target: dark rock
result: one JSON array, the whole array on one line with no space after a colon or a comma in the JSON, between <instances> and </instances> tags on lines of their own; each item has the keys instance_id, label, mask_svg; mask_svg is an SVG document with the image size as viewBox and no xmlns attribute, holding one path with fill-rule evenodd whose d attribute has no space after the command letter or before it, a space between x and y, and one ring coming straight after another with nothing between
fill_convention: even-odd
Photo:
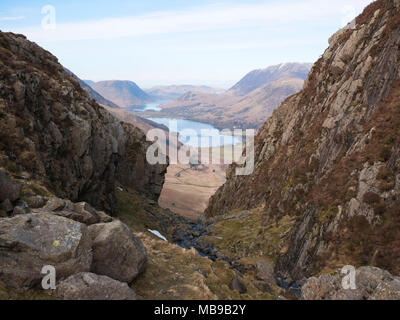
<instances>
[{"instance_id":1,"label":"dark rock","mask_svg":"<svg viewBox=\"0 0 400 320\"><path fill-rule=\"evenodd\" d=\"M237 291L241 294L247 293L247 289L245 285L240 281L238 276L236 275L232 281L230 287L232 290L236 290Z\"/></svg>"},{"instance_id":2,"label":"dark rock","mask_svg":"<svg viewBox=\"0 0 400 320\"><path fill-rule=\"evenodd\" d=\"M14 206L13 215L21 215L29 213L27 212L29 211L25 208L20 206L16 206L15 208Z\"/></svg>"},{"instance_id":3,"label":"dark rock","mask_svg":"<svg viewBox=\"0 0 400 320\"><path fill-rule=\"evenodd\" d=\"M0 208L1 209L8 213L12 212L14 208L10 200L8 199L5 200L1 203Z\"/></svg>"},{"instance_id":4,"label":"dark rock","mask_svg":"<svg viewBox=\"0 0 400 320\"><path fill-rule=\"evenodd\" d=\"M28 198L27 197L27 202L30 208L34 209L41 208L45 206L46 202L45 198L41 196L32 196Z\"/></svg>"},{"instance_id":5,"label":"dark rock","mask_svg":"<svg viewBox=\"0 0 400 320\"><path fill-rule=\"evenodd\" d=\"M7 199L12 202L17 201L15 200L19 199L22 188L22 185L19 184L15 182L10 178L8 176L5 172L1 171L0 172L0 202L2 202L6 200Z\"/></svg>"},{"instance_id":6,"label":"dark rock","mask_svg":"<svg viewBox=\"0 0 400 320\"><path fill-rule=\"evenodd\" d=\"M254 282L254 286L259 290L264 293L267 293L272 292L271 286L266 282L265 281L255 280Z\"/></svg>"}]
</instances>

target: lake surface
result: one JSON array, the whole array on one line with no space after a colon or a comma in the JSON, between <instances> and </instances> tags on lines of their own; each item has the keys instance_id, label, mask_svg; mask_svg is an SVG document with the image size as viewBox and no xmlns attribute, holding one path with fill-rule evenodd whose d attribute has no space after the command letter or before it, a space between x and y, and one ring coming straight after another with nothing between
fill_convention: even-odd
<instances>
[{"instance_id":1,"label":"lake surface","mask_svg":"<svg viewBox=\"0 0 400 320\"><path fill-rule=\"evenodd\" d=\"M205 147L215 147L241 144L241 137L235 137L231 135L222 134L218 129L209 124L189 120L168 118L148 118L148 120L167 126L171 132L178 132L180 135L180 141L184 144L196 148L200 146Z\"/></svg>"},{"instance_id":2,"label":"lake surface","mask_svg":"<svg viewBox=\"0 0 400 320\"><path fill-rule=\"evenodd\" d=\"M173 100L160 100L153 102L145 104L145 105L138 107L127 108L126 110L135 112L146 111L160 111L162 110L159 106L163 104L165 104L170 102Z\"/></svg>"}]
</instances>

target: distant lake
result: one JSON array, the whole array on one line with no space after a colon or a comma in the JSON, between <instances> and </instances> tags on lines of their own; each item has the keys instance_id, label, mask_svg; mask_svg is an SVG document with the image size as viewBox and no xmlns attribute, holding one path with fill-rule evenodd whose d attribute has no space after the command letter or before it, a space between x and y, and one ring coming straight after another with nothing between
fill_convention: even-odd
<instances>
[{"instance_id":1,"label":"distant lake","mask_svg":"<svg viewBox=\"0 0 400 320\"><path fill-rule=\"evenodd\" d=\"M201 138L204 138L205 141L208 141L206 145L208 147L215 147L233 145L241 144L241 138L230 135L225 135L220 133L220 131L213 126L209 124L193 121L181 119L165 118L148 118L148 120L167 126L171 132L177 131L180 135L180 141L184 144L193 147L197 148L201 142ZM193 135L187 136L183 136L184 132L182 132L187 129L191 129L196 134L197 138L197 143ZM202 135L202 130L213 130L215 131L212 136L208 135ZM174 124L176 126L174 129Z\"/></svg>"},{"instance_id":2,"label":"distant lake","mask_svg":"<svg viewBox=\"0 0 400 320\"><path fill-rule=\"evenodd\" d=\"M137 107L126 108L127 111L149 111L160 111L162 110L159 106L163 104L165 104L170 102L173 100L159 100L154 102L153 102L145 104L145 105Z\"/></svg>"}]
</instances>

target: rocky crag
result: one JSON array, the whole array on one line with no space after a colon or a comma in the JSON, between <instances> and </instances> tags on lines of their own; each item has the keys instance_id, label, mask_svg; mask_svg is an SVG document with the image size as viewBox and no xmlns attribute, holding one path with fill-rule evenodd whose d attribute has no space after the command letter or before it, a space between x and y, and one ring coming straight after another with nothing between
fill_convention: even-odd
<instances>
[{"instance_id":1,"label":"rocky crag","mask_svg":"<svg viewBox=\"0 0 400 320\"><path fill-rule=\"evenodd\" d=\"M253 225L240 240L223 241L214 238L210 240L232 254L236 251L244 258L262 253L268 256L275 267L275 275L290 281L299 280L315 275L332 272L348 264L356 266L371 265L385 269L394 274L400 274L399 230L400 184L399 132L400 128L400 0L380 0L370 4L354 22L331 37L329 41L329 47L313 67L301 92L287 99L274 113L260 130L256 138L255 153L255 171L249 176L235 176L235 164L228 171L228 181L213 197L206 212L208 217L216 217L247 209L251 214L232 221L220 222L215 227L215 232L224 232L240 221L241 226ZM274 249L268 244L275 243Z\"/></svg>"},{"instance_id":2,"label":"rocky crag","mask_svg":"<svg viewBox=\"0 0 400 320\"><path fill-rule=\"evenodd\" d=\"M53 191L57 196L75 201L86 201L114 216L118 210L114 189L116 177L125 178L129 173L129 181L124 181L131 187L140 189L156 200L161 191L166 166L151 167L141 155L147 143L142 132L132 126L123 124L89 97L88 93L81 88L76 78L65 71L54 56L27 40L23 36L6 33L0 33L0 125L2 129L0 135L1 164L13 174L36 180Z\"/></svg>"}]
</instances>

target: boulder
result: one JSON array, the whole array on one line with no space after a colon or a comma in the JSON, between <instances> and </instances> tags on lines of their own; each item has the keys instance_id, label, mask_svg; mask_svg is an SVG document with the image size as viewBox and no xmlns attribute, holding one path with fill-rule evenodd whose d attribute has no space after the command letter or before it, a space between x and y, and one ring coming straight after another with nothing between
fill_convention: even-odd
<instances>
[{"instance_id":1,"label":"boulder","mask_svg":"<svg viewBox=\"0 0 400 320\"><path fill-rule=\"evenodd\" d=\"M302 288L302 299L305 300L400 300L400 277L393 276L388 272L378 268L372 267L362 267L356 270L355 280L356 288L354 289L344 289L342 285L342 280L345 275L343 275L339 272L333 275L323 275L319 277L313 277L309 279Z\"/></svg>"},{"instance_id":2,"label":"boulder","mask_svg":"<svg viewBox=\"0 0 400 320\"><path fill-rule=\"evenodd\" d=\"M11 180L5 172L1 171L0 172L0 203L7 199L11 201L12 202L18 200L23 186Z\"/></svg>"},{"instance_id":3,"label":"boulder","mask_svg":"<svg viewBox=\"0 0 400 320\"><path fill-rule=\"evenodd\" d=\"M257 279L272 284L276 284L273 265L265 261L259 261L256 263L257 275Z\"/></svg>"},{"instance_id":4,"label":"boulder","mask_svg":"<svg viewBox=\"0 0 400 320\"><path fill-rule=\"evenodd\" d=\"M255 287L259 290L264 293L267 293L272 292L272 288L271 287L267 282L263 281L255 280L253 283Z\"/></svg>"},{"instance_id":5,"label":"boulder","mask_svg":"<svg viewBox=\"0 0 400 320\"><path fill-rule=\"evenodd\" d=\"M41 208L45 206L46 202L45 198L41 196L32 196L28 198L27 197L27 202L30 208L34 209Z\"/></svg>"},{"instance_id":6,"label":"boulder","mask_svg":"<svg viewBox=\"0 0 400 320\"><path fill-rule=\"evenodd\" d=\"M93 241L93 255L92 272L102 275L105 275L117 280L129 283L137 277L145 269L147 262L147 253L141 241L134 236L127 226L119 221L115 221L110 223L97 224L89 226L89 231Z\"/></svg>"},{"instance_id":7,"label":"boulder","mask_svg":"<svg viewBox=\"0 0 400 320\"><path fill-rule=\"evenodd\" d=\"M238 276L236 275L232 281L230 285L230 288L233 290L237 291L241 294L247 293L247 289L245 285L241 282Z\"/></svg>"},{"instance_id":8,"label":"boulder","mask_svg":"<svg viewBox=\"0 0 400 320\"><path fill-rule=\"evenodd\" d=\"M12 218L0 219L0 280L4 282L7 286L14 288L31 288L39 284L42 279L41 271L43 266L50 265L56 267L57 278L67 277L73 274L90 270L92 259L91 245L92 243L86 226L80 223L61 217L55 215L51 213L42 212L34 214L19 215Z\"/></svg>"},{"instance_id":9,"label":"boulder","mask_svg":"<svg viewBox=\"0 0 400 320\"><path fill-rule=\"evenodd\" d=\"M89 225L100 223L104 223L111 222L113 219L102 211L97 211L91 206L85 202L75 203L75 204L70 201L57 198L50 198L47 202L43 209L35 210L39 212L43 210L48 211L53 211L55 215L61 216L79 222Z\"/></svg>"},{"instance_id":10,"label":"boulder","mask_svg":"<svg viewBox=\"0 0 400 320\"><path fill-rule=\"evenodd\" d=\"M91 273L80 273L69 277L58 284L55 293L56 297L65 300L137 300L137 297L135 293L127 284L110 278L106 276L102 276Z\"/></svg>"},{"instance_id":11,"label":"boulder","mask_svg":"<svg viewBox=\"0 0 400 320\"><path fill-rule=\"evenodd\" d=\"M8 213L13 211L14 208L10 200L8 199L4 200L0 205L0 209L3 210Z\"/></svg>"}]
</instances>

